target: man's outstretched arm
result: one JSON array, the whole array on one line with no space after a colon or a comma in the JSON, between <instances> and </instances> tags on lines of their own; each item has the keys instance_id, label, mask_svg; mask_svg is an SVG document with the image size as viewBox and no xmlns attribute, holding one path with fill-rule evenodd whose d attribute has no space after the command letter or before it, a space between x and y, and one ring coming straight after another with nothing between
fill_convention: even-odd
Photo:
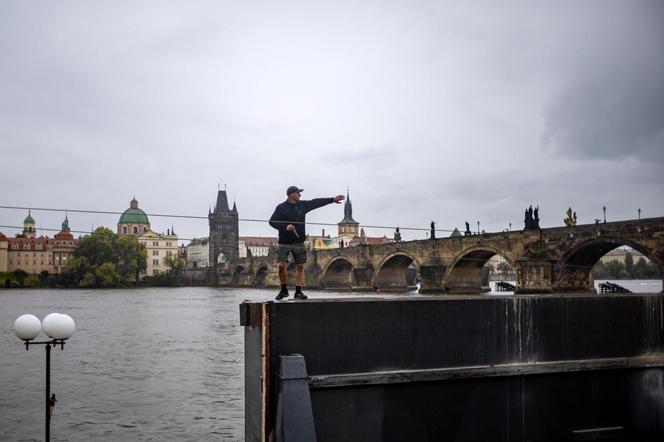
<instances>
[{"instance_id":1,"label":"man's outstretched arm","mask_svg":"<svg viewBox=\"0 0 664 442\"><path fill-rule=\"evenodd\" d=\"M327 198L316 198L311 200L303 201L305 204L305 211L308 212L331 203L339 203L346 198L342 195L336 195L338 196Z\"/></svg>"}]
</instances>

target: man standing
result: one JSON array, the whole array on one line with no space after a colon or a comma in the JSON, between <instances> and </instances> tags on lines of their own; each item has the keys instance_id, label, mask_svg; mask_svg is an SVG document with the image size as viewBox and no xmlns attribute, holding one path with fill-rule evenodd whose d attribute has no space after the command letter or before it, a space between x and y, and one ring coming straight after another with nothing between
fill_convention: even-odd
<instances>
[{"instance_id":1,"label":"man standing","mask_svg":"<svg viewBox=\"0 0 664 442\"><path fill-rule=\"evenodd\" d=\"M339 203L346 198L342 195L328 198L320 198L309 200L300 200L303 189L291 185L287 190L287 200L277 205L270 219L269 224L278 231L278 251L277 255L278 271L281 284L281 290L276 297L276 301L289 296L287 285L287 267L289 255L292 254L296 267L296 283L295 298L303 300L308 298L301 292L304 279L304 265L306 261L306 252L304 246L304 242L306 238L305 227L305 215L310 211L331 203Z\"/></svg>"}]
</instances>

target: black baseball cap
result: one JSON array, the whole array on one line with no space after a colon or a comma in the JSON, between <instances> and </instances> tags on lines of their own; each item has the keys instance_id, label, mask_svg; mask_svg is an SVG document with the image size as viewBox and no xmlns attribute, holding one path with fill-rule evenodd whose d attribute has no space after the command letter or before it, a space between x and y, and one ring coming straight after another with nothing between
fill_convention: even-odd
<instances>
[{"instance_id":1,"label":"black baseball cap","mask_svg":"<svg viewBox=\"0 0 664 442\"><path fill-rule=\"evenodd\" d=\"M296 186L289 186L286 192L287 196L288 195L294 192L298 192L299 193L303 192L304 189L301 189Z\"/></svg>"}]
</instances>

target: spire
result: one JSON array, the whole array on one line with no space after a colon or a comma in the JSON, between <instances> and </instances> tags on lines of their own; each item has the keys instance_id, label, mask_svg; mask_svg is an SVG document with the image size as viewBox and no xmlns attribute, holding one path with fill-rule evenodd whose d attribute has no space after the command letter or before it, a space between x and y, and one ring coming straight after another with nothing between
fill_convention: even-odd
<instances>
[{"instance_id":1,"label":"spire","mask_svg":"<svg viewBox=\"0 0 664 442\"><path fill-rule=\"evenodd\" d=\"M344 206L344 218L337 224L349 224L358 225L359 223L353 219L352 212L352 203L350 199L349 193L349 189L347 189L347 197Z\"/></svg>"}]
</instances>

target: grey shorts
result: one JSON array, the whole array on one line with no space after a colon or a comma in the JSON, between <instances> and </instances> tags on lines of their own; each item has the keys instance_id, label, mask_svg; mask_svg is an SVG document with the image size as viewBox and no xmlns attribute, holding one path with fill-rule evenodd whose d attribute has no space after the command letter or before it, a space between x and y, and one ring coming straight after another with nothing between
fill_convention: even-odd
<instances>
[{"instance_id":1,"label":"grey shorts","mask_svg":"<svg viewBox=\"0 0 664 442\"><path fill-rule=\"evenodd\" d=\"M277 254L277 262L288 262L290 253L292 254L294 262L298 264L302 264L306 263L307 259L306 255L306 251L303 242L298 244L279 244Z\"/></svg>"}]
</instances>

